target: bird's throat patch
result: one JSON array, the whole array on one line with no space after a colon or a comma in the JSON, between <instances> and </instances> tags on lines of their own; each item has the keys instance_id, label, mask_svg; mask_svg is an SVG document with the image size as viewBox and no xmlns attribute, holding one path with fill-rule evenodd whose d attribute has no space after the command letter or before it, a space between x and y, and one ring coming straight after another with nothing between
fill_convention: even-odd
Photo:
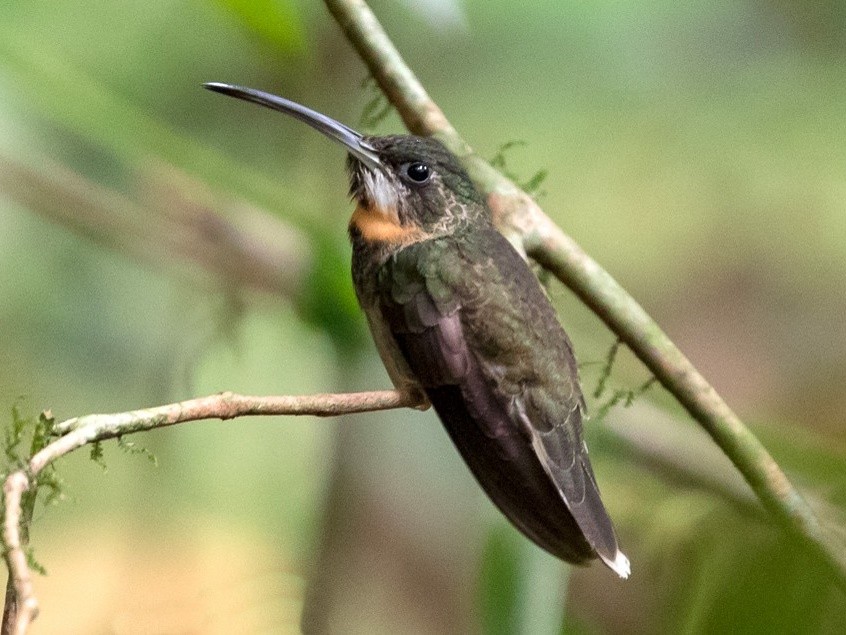
<instances>
[{"instance_id":1,"label":"bird's throat patch","mask_svg":"<svg viewBox=\"0 0 846 635\"><path fill-rule=\"evenodd\" d=\"M409 244L422 239L426 236L418 226L403 226L399 222L396 210L388 210L360 205L353 212L350 222L351 228L355 228L365 241L395 244Z\"/></svg>"}]
</instances>

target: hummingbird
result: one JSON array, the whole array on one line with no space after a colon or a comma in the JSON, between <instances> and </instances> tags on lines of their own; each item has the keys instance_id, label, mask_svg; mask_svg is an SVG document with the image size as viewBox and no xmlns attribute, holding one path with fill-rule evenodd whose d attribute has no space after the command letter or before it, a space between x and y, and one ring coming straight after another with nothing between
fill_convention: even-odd
<instances>
[{"instance_id":1,"label":"hummingbird","mask_svg":"<svg viewBox=\"0 0 846 635\"><path fill-rule=\"evenodd\" d=\"M581 432L586 410L572 345L536 275L510 242L494 228L490 209L455 156L437 139L408 135L366 136L327 116L287 99L257 90L221 83L206 83L208 89L273 109L298 119L346 148L351 197L356 205L349 222L353 285L381 358L395 387L421 395L421 403L432 405L467 466L490 499L522 533L546 551L569 563L586 564L597 557L622 578L630 576L630 562L619 548L615 530L602 501Z\"/></svg>"}]
</instances>

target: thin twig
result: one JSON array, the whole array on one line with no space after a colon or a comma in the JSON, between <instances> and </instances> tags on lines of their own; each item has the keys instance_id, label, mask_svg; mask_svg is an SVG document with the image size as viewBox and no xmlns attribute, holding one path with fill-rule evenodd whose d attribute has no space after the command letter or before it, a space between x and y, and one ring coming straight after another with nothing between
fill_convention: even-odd
<instances>
[{"instance_id":1,"label":"thin twig","mask_svg":"<svg viewBox=\"0 0 846 635\"><path fill-rule=\"evenodd\" d=\"M33 590L32 573L27 561L22 521L22 498L40 472L57 459L87 444L145 430L205 419L228 419L251 415L310 415L323 417L407 407L425 408L429 405L417 394L395 390L296 396L247 396L227 392L146 409L110 414L95 414L69 419L54 426L53 431L61 436L30 458L26 470L19 470L9 475L4 483L5 505L3 525L4 555L14 587L14 609L4 613L3 633L24 634L38 613L38 602Z\"/></svg>"},{"instance_id":2,"label":"thin twig","mask_svg":"<svg viewBox=\"0 0 846 635\"><path fill-rule=\"evenodd\" d=\"M253 290L284 297L293 296L301 287L312 265L307 237L293 227L240 203L237 212L238 224L233 223L223 214L191 199L184 190L195 192L201 188L174 170L149 170L133 197L93 182L58 163L42 158L37 169L0 154L0 191L35 212L81 236L158 270L167 262L178 262L180 274L187 274L193 282L199 274L208 277L218 287Z\"/></svg>"},{"instance_id":3,"label":"thin twig","mask_svg":"<svg viewBox=\"0 0 846 635\"><path fill-rule=\"evenodd\" d=\"M833 568L842 584L846 584L846 546L828 527L823 527L814 512L765 448L641 306L571 238L551 221L532 198L477 155L455 130L406 64L364 0L325 0L326 5L410 131L439 138L461 159L479 189L486 195L499 229L513 242L575 292L635 354L701 425L740 471L769 512L783 525L810 541Z\"/></svg>"}]
</instances>

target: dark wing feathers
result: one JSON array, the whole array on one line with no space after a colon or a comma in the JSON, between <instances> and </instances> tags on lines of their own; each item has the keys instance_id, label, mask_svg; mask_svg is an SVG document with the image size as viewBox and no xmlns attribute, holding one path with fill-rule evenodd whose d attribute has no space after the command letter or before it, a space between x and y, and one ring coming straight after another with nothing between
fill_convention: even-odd
<instances>
[{"instance_id":1,"label":"dark wing feathers","mask_svg":"<svg viewBox=\"0 0 846 635\"><path fill-rule=\"evenodd\" d=\"M408 365L429 396L463 457L491 498L516 525L540 545L566 559L580 562L597 554L614 568L621 562L613 527L603 506L581 437L583 400L576 378L576 367L571 345L536 278L506 240L492 229L474 244L423 242L399 252L382 270L380 309Z\"/></svg>"},{"instance_id":2,"label":"dark wing feathers","mask_svg":"<svg viewBox=\"0 0 846 635\"><path fill-rule=\"evenodd\" d=\"M408 364L423 387L458 384L466 374L469 360L466 342L463 338L459 315L457 310L450 315L442 315L421 283L416 294L410 295L404 303L399 303L394 300L382 302L381 311L398 343L402 342L401 350Z\"/></svg>"},{"instance_id":3,"label":"dark wing feathers","mask_svg":"<svg viewBox=\"0 0 846 635\"><path fill-rule=\"evenodd\" d=\"M566 425L565 420L546 431L532 429L533 446L545 470L561 493L568 508L578 524L600 556L612 562L616 559L618 550L615 532L602 502L589 460L586 446L580 438L573 438L571 426ZM581 410L577 408L569 411L566 416L581 418Z\"/></svg>"}]
</instances>

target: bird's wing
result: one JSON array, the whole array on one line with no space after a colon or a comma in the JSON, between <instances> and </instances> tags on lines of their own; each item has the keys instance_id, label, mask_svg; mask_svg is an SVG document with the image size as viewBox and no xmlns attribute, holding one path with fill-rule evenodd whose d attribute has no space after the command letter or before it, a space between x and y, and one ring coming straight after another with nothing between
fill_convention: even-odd
<instances>
[{"instance_id":1,"label":"bird's wing","mask_svg":"<svg viewBox=\"0 0 846 635\"><path fill-rule=\"evenodd\" d=\"M578 403L562 414L562 408L548 401L549 396L543 388L527 388L514 400L514 413L529 432L532 446L546 473L554 483L583 533L604 562L624 578L629 575L629 561L619 550L614 529L603 503L588 456L588 450L580 435L573 432L581 428L582 410Z\"/></svg>"},{"instance_id":2,"label":"bird's wing","mask_svg":"<svg viewBox=\"0 0 846 635\"><path fill-rule=\"evenodd\" d=\"M407 249L396 256L382 283L381 310L410 368L427 391L458 387L468 411L487 438L508 439L508 443L523 444L514 451L539 463L554 485L587 540L600 557L622 576L627 575L628 562L618 549L614 529L601 500L581 435L583 404L572 347L538 281L511 245L493 230L473 244L419 245L416 250L430 249L436 252L423 254Z\"/></svg>"}]
</instances>

